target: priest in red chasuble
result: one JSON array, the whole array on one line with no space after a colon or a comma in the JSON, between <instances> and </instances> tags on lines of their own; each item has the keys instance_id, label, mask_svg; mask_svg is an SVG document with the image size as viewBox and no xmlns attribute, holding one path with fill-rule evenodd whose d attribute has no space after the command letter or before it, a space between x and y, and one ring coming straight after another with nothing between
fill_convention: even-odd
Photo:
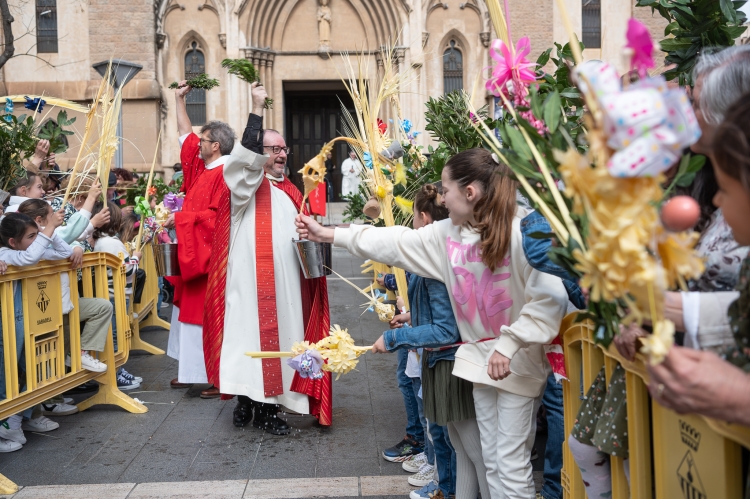
<instances>
[{"instance_id":1,"label":"priest in red chasuble","mask_svg":"<svg viewBox=\"0 0 750 499\"><path fill-rule=\"evenodd\" d=\"M177 389L192 383L208 383L203 350L203 312L218 209L222 202L229 202L229 193L223 177L223 167L234 146L235 133L227 124L217 121L210 121L201 128L199 134L193 133L191 121L187 114L185 98L192 87L186 86L176 90L176 110L181 149L181 161L184 178L182 189L186 194L182 210L171 215L164 226L169 228L174 227L177 237L181 276L168 278L175 286L175 300L167 354L179 361L178 378L172 381L171 386ZM220 395L218 389L212 387L200 393L202 398L214 398Z\"/></svg>"},{"instance_id":2,"label":"priest in red chasuble","mask_svg":"<svg viewBox=\"0 0 750 499\"><path fill-rule=\"evenodd\" d=\"M307 280L302 276L292 240L297 238L294 221L302 202L302 194L284 175L288 151L283 136L272 130L262 131L262 115L266 91L259 84L252 84L253 109L242 139L224 165L224 177L232 198L219 209L204 319L206 363L209 381L218 386L222 394L239 395L233 423L240 428L252 420L254 426L278 435L289 434L290 428L277 414L279 404L297 413L316 415L321 425L331 425L332 392L330 372L321 380L303 379L281 359L252 359L243 354L248 351L289 351L295 342L307 341L316 342L327 336L330 326L326 278Z\"/></svg>"}]
</instances>

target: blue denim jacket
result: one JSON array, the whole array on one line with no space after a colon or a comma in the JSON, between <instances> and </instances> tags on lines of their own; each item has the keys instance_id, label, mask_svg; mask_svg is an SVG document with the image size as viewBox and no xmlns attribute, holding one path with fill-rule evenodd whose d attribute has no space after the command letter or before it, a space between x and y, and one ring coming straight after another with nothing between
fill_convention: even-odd
<instances>
[{"instance_id":1,"label":"blue denim jacket","mask_svg":"<svg viewBox=\"0 0 750 499\"><path fill-rule=\"evenodd\" d=\"M392 351L402 348L412 349L425 347L432 348L453 344L460 341L460 335L445 284L439 281L412 275L408 287L408 295L411 306L412 327L405 325L401 328L389 330L384 333L384 342L387 350ZM438 360L453 360L457 347L442 351L425 351L429 367L433 367Z\"/></svg>"},{"instance_id":2,"label":"blue denim jacket","mask_svg":"<svg viewBox=\"0 0 750 499\"><path fill-rule=\"evenodd\" d=\"M548 255L552 243L552 239L536 239L528 235L535 232L552 233L551 226L541 213L534 211L525 217L521 222L522 241L524 253L529 264L538 271L556 276L562 279L570 300L578 309L586 309L585 299L576 278L572 276L563 268L552 262Z\"/></svg>"}]
</instances>

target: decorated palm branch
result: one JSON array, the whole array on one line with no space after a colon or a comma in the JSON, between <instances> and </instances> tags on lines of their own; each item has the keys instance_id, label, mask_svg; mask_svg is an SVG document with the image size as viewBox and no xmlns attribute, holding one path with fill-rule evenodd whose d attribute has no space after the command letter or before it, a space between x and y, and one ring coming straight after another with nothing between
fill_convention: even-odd
<instances>
[{"instance_id":1,"label":"decorated palm branch","mask_svg":"<svg viewBox=\"0 0 750 499\"><path fill-rule=\"evenodd\" d=\"M293 357L286 362L304 378L319 379L323 377L322 370L337 374L337 378L355 369L358 363L359 356L370 350L371 346L357 347L346 329L341 329L339 325L333 325L327 337L316 343L302 342L295 342L292 347L292 351L286 352L246 352L245 355L254 358L274 358Z\"/></svg>"},{"instance_id":2,"label":"decorated palm branch","mask_svg":"<svg viewBox=\"0 0 750 499\"><path fill-rule=\"evenodd\" d=\"M119 145L119 139L117 135L117 125L122 104L122 87L116 89L111 82L112 61L111 60L101 81L95 97L87 113L87 119L78 154L73 168L70 172L70 178L64 197L64 202L82 193L83 180L94 173L103 185L107 185L112 159ZM91 134L95 128L98 132L98 136L95 140Z\"/></svg>"},{"instance_id":3,"label":"decorated palm branch","mask_svg":"<svg viewBox=\"0 0 750 499\"><path fill-rule=\"evenodd\" d=\"M614 68L601 61L582 63L581 50L561 1L559 6L570 35L570 48L576 65L571 71L586 105L582 123L575 125L567 121L573 114L566 113L555 90L544 98L536 94L537 75L525 57L529 50L528 39L521 39L514 48L510 39L493 41L492 56L498 62L486 87L502 100L505 115L496 132L479 120L472 121L500 162L509 166L532 205L547 218L554 234L532 234L539 238L552 238L556 244L549 256L589 291L588 311L580 316L595 321L597 341L608 344L617 333L619 323L651 321L654 333L645 339L644 353L648 353L652 362L660 362L673 342L674 325L663 317L663 291L685 285L685 279L700 276L704 265L693 249L698 237L689 225L661 223L668 218L665 212L660 220L659 207L663 199L663 172L681 160L681 151L701 135L685 92L681 89L668 89L663 78L650 76L653 46L646 28L631 18L628 31L628 46L632 51L632 71L639 74L640 80L624 88ZM570 139L570 126L583 126L586 142L581 146ZM509 37L510 29L497 30Z\"/></svg>"},{"instance_id":4,"label":"decorated palm branch","mask_svg":"<svg viewBox=\"0 0 750 499\"><path fill-rule=\"evenodd\" d=\"M404 164L400 159L404 153L400 141L403 130L400 105L398 99L400 88L411 75L407 73L398 73L391 64L384 65L383 76L376 87L372 86L368 73L369 64L363 55L358 56L355 65L346 53L343 57L345 63L346 77L342 79L353 101L354 107L354 115L343 109L345 134L357 141L353 148L366 168L362 172L364 188L368 194L369 199L365 207L365 214L375 221L382 218L386 226L395 226L394 208L408 213L411 209L411 203L407 198L394 196L394 186L399 183L406 184L406 170ZM388 126L376 116L380 109L390 104L400 125L395 127L395 137L389 135ZM403 297L408 308L406 278L403 269L394 268L399 295ZM389 61L392 57L392 47L386 47L384 57ZM418 161L423 161L421 155L417 152Z\"/></svg>"}]
</instances>

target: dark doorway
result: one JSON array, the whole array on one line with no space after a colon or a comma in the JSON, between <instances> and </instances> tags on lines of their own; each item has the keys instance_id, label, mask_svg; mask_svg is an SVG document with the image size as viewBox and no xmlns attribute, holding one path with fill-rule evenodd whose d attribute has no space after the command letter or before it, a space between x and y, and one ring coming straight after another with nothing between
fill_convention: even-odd
<instances>
[{"instance_id":1,"label":"dark doorway","mask_svg":"<svg viewBox=\"0 0 750 499\"><path fill-rule=\"evenodd\" d=\"M288 165L292 182L302 190L303 186L301 175L297 173L307 161L314 157L325 143L336 137L344 134L341 102L354 114L353 103L346 90L320 90L321 82L290 83L285 85L285 136L287 144L291 149ZM336 167L333 173L333 201L340 201L341 183L340 165L348 155L348 144L341 142L335 145L331 155ZM331 82L328 86L342 87L341 82ZM305 86L311 89L304 90Z\"/></svg>"}]
</instances>

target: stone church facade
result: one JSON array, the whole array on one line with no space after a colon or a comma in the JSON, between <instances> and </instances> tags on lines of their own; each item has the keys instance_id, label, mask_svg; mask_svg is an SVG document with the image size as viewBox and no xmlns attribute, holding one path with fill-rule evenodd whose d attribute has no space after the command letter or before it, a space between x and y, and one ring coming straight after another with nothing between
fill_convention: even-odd
<instances>
[{"instance_id":1,"label":"stone church facade","mask_svg":"<svg viewBox=\"0 0 750 499\"><path fill-rule=\"evenodd\" d=\"M293 151L291 168L299 167L326 141L341 131L340 102L348 103L340 78L345 72L342 53L364 55L368 77L374 79L385 63L411 73L400 95L404 117L411 119L417 130L424 130L424 101L458 87L474 93L475 106L493 103L478 75L486 76L491 62L488 47L494 35L484 0L10 0L16 21L13 29L30 32L19 40L16 53L27 54L11 59L0 71L0 94L45 94L78 101L90 101L101 79L90 65L114 57L141 64L144 68L124 90L124 161L127 169L148 169L160 128L163 138L159 161L166 176L171 176L171 166L180 160L171 83L203 70L222 85L208 92L196 92L189 101L189 111L195 125L212 119L227 121L241 137L249 108L249 85L227 74L220 64L224 58L248 58L258 67L262 81L276 103L266 117L266 126L284 132ZM634 16L647 23L658 40L665 24L647 8L634 8L635 0L564 0L575 29L589 47L584 56L623 64L622 50L627 19ZM556 42L568 40L555 0L509 0L513 37L530 36L533 58ZM385 61L383 45L394 45L393 58ZM61 164L70 165L77 149L73 147ZM339 164L347 151L335 151ZM79 117L78 128L82 133L85 117ZM56 35L55 47L48 42Z\"/></svg>"}]
</instances>

